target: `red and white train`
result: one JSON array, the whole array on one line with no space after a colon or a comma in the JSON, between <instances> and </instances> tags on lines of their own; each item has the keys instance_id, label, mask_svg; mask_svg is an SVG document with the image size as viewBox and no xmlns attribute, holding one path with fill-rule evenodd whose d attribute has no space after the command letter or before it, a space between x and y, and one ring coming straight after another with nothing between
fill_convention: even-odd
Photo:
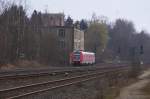
<instances>
[{"instance_id":1,"label":"red and white train","mask_svg":"<svg viewBox=\"0 0 150 99\"><path fill-rule=\"evenodd\" d=\"M79 51L75 51L71 53L70 56L70 63L76 65L83 65L86 64L84 65L90 64L94 64L95 62L95 53L89 52Z\"/></svg>"}]
</instances>

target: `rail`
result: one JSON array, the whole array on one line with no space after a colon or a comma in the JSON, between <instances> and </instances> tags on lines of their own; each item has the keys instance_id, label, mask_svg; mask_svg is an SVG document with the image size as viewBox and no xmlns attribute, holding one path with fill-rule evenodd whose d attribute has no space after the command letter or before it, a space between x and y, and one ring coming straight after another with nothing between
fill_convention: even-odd
<instances>
[{"instance_id":1,"label":"rail","mask_svg":"<svg viewBox=\"0 0 150 99\"><path fill-rule=\"evenodd\" d=\"M12 88L8 89L0 90L0 98L13 99L19 99L23 97L32 95L38 93L47 91L52 90L54 89L63 87L75 84L77 83L86 81L94 79L99 77L103 77L104 75L109 73L114 72L125 70L127 70L130 68L128 67L121 67L123 66L109 69L107 69L95 72L90 74L86 74L78 76L66 78L52 81L45 82L39 83L28 85L17 87Z\"/></svg>"},{"instance_id":2,"label":"rail","mask_svg":"<svg viewBox=\"0 0 150 99\"><path fill-rule=\"evenodd\" d=\"M85 67L67 67L61 68L63 67L53 68L49 68L39 69L33 70L35 69L31 70L26 69L24 70L25 69L21 70L23 69L19 70L5 71L1 71L0 74L0 80L5 79L9 79L20 78L31 77L35 77L40 75L40 76L44 75L43 76L47 75L51 75L62 74L68 72L73 72L82 71L80 72L85 71L94 71L100 69L102 70L107 69L111 69L115 67L111 66L113 67L109 66L89 66ZM122 64L124 65L115 66L118 67L125 66L127 65ZM111 63L110 65L112 65Z\"/></svg>"}]
</instances>

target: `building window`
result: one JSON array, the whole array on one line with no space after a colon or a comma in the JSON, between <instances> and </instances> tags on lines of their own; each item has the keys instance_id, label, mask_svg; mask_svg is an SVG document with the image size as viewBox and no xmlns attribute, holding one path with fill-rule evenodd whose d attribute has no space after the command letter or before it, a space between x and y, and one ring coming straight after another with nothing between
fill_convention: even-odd
<instances>
[{"instance_id":1,"label":"building window","mask_svg":"<svg viewBox=\"0 0 150 99\"><path fill-rule=\"evenodd\" d=\"M53 17L50 17L51 22L53 19Z\"/></svg>"},{"instance_id":2,"label":"building window","mask_svg":"<svg viewBox=\"0 0 150 99\"><path fill-rule=\"evenodd\" d=\"M59 41L59 47L61 48L65 48L65 41Z\"/></svg>"},{"instance_id":3,"label":"building window","mask_svg":"<svg viewBox=\"0 0 150 99\"><path fill-rule=\"evenodd\" d=\"M65 36L65 29L59 29L58 36L64 38Z\"/></svg>"}]
</instances>

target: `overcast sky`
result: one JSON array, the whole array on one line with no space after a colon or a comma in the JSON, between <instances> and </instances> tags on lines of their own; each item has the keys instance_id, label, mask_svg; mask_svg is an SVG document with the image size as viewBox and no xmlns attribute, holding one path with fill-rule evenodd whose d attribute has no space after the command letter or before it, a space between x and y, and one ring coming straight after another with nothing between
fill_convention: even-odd
<instances>
[{"instance_id":1,"label":"overcast sky","mask_svg":"<svg viewBox=\"0 0 150 99\"><path fill-rule=\"evenodd\" d=\"M140 31L141 29L148 30L146 31L150 32L150 0L26 0L27 4L29 7L30 12L36 9L39 11L45 11L45 9L48 9L48 12L58 13L59 12L63 12L66 14L64 15L69 15L74 19L76 20L77 19L79 20L83 18L86 19L90 19L92 15L93 12L100 16L100 15L107 16L109 20L109 21L113 21L118 18L124 18L133 21L135 25L137 30Z\"/></svg>"}]
</instances>

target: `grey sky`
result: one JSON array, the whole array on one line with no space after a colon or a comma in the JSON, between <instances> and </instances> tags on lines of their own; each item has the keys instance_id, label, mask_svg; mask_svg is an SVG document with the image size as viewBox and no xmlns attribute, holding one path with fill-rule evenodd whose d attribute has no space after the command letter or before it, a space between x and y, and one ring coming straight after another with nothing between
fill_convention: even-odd
<instances>
[{"instance_id":1,"label":"grey sky","mask_svg":"<svg viewBox=\"0 0 150 99\"><path fill-rule=\"evenodd\" d=\"M94 12L98 15L103 15L108 17L109 21L113 21L118 18L124 18L133 21L138 31L142 29L146 30L150 32L150 12L149 14L150 6L150 0L27 0L27 5L29 5L29 10L32 11L35 9L36 9L39 11L45 11L46 7L48 10L48 12L52 12L56 13L59 12L63 12L66 14L64 15L69 15L74 19L79 19L83 18L86 19L90 19L92 15L93 11Z\"/></svg>"}]
</instances>

